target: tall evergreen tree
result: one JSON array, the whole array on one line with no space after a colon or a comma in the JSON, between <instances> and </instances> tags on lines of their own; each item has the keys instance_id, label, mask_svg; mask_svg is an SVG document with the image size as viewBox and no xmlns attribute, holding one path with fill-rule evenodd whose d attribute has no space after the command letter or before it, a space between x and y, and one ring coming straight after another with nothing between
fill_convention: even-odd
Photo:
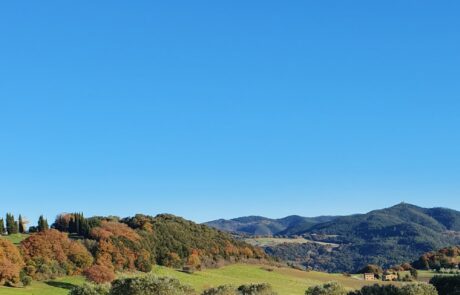
<instances>
[{"instance_id":1,"label":"tall evergreen tree","mask_svg":"<svg viewBox=\"0 0 460 295\"><path fill-rule=\"evenodd\" d=\"M5 232L5 226L4 219L2 218L0 218L0 235L3 235Z\"/></svg>"},{"instance_id":2,"label":"tall evergreen tree","mask_svg":"<svg viewBox=\"0 0 460 295\"><path fill-rule=\"evenodd\" d=\"M10 213L7 213L6 218L6 229L9 235L18 233L18 225L14 218L14 215Z\"/></svg>"},{"instance_id":3,"label":"tall evergreen tree","mask_svg":"<svg viewBox=\"0 0 460 295\"><path fill-rule=\"evenodd\" d=\"M71 213L69 222L68 231L70 233L74 233L75 231L75 225L74 214L72 214Z\"/></svg>"},{"instance_id":4,"label":"tall evergreen tree","mask_svg":"<svg viewBox=\"0 0 460 295\"><path fill-rule=\"evenodd\" d=\"M69 218L68 225L68 232L73 234L77 234L80 236L87 236L89 233L89 227L88 222L85 218L83 214L84 213L71 213Z\"/></svg>"},{"instance_id":5,"label":"tall evergreen tree","mask_svg":"<svg viewBox=\"0 0 460 295\"><path fill-rule=\"evenodd\" d=\"M21 215L19 215L18 220L18 230L20 234L25 233L25 229L23 220Z\"/></svg>"},{"instance_id":6,"label":"tall evergreen tree","mask_svg":"<svg viewBox=\"0 0 460 295\"><path fill-rule=\"evenodd\" d=\"M38 226L37 228L39 232L41 232L49 229L49 225L48 224L47 219L44 218L42 214L39 218L38 222Z\"/></svg>"}]
</instances>

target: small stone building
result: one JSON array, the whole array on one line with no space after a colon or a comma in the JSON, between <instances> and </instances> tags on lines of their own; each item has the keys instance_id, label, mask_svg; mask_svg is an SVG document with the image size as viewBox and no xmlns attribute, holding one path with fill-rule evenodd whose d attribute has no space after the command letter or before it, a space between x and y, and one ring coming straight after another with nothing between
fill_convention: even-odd
<instances>
[{"instance_id":1,"label":"small stone building","mask_svg":"<svg viewBox=\"0 0 460 295\"><path fill-rule=\"evenodd\" d=\"M387 273L384 273L382 277L383 281L393 281L397 280L398 276L397 274L393 273L385 272Z\"/></svg>"},{"instance_id":2,"label":"small stone building","mask_svg":"<svg viewBox=\"0 0 460 295\"><path fill-rule=\"evenodd\" d=\"M364 280L367 281L372 281L376 280L375 274L373 273L364 273L363 276Z\"/></svg>"}]
</instances>

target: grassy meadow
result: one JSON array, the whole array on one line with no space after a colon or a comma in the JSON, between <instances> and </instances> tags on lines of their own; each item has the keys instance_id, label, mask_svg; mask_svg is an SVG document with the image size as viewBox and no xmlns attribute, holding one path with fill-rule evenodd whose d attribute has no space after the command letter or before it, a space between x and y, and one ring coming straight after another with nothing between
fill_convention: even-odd
<instances>
[{"instance_id":1,"label":"grassy meadow","mask_svg":"<svg viewBox=\"0 0 460 295\"><path fill-rule=\"evenodd\" d=\"M199 292L207 288L225 284L230 284L236 286L247 283L267 282L271 284L276 292L280 295L304 294L305 290L310 286L330 281L338 281L349 289L356 289L368 284L374 284L356 278L344 276L340 274L330 274L312 271L308 272L287 268L275 268L268 270L267 266L255 265L236 264L227 266L217 269L209 269L191 274L160 266L155 266L152 273L163 276L175 277L185 284L189 284ZM84 283L84 277L66 277L46 282L38 282L34 281L31 286L24 288L16 288L0 287L0 295L66 295L72 287Z\"/></svg>"},{"instance_id":2,"label":"grassy meadow","mask_svg":"<svg viewBox=\"0 0 460 295\"><path fill-rule=\"evenodd\" d=\"M383 284L390 284L390 282L367 282L360 279L361 275L355 275L348 277L341 274L330 274L321 272L311 271L307 272L289 268L273 268L261 265L234 264L217 269L208 269L190 274L169 268L159 266L155 266L152 272L157 275L173 277L178 279L183 283L187 284L193 287L198 293L208 288L226 284L237 286L248 283L256 283L267 282L271 284L276 292L280 295L286 295L303 294L308 287L330 281L337 281L343 285L348 289L358 289L365 285L371 285L376 283ZM75 277L66 277L44 282L40 282L34 281L31 286L24 288L18 288L0 287L0 295L67 295L70 289L74 286L83 284L85 279L79 275ZM427 281L437 273L428 271L419 271L419 281ZM396 281L391 284L401 284Z\"/></svg>"},{"instance_id":3,"label":"grassy meadow","mask_svg":"<svg viewBox=\"0 0 460 295\"><path fill-rule=\"evenodd\" d=\"M23 234L17 233L19 234L14 234L2 236L0 236L0 238L9 240L10 241L14 244L18 245L22 240L26 239L29 235L30 234Z\"/></svg>"},{"instance_id":4,"label":"grassy meadow","mask_svg":"<svg viewBox=\"0 0 460 295\"><path fill-rule=\"evenodd\" d=\"M20 288L0 287L0 294L3 295L66 295L70 292L68 291L75 286L83 284L85 280L83 277L75 276L73 277L69 277L61 278L54 280L43 282L32 281L32 285L25 288Z\"/></svg>"},{"instance_id":5,"label":"grassy meadow","mask_svg":"<svg viewBox=\"0 0 460 295\"><path fill-rule=\"evenodd\" d=\"M153 271L155 274L173 277L177 278L182 282L190 285L198 291L224 284L239 285L247 283L267 282L271 284L276 292L280 295L299 294L304 294L307 287L330 281L336 281L342 284L349 289L358 289L365 285L374 284L374 282L368 282L352 277L347 277L341 274L331 274L313 271L307 272L289 268L273 268L272 271L268 271L266 266L254 265L237 264L215 269L210 269L190 274L185 273L168 268L156 266Z\"/></svg>"}]
</instances>

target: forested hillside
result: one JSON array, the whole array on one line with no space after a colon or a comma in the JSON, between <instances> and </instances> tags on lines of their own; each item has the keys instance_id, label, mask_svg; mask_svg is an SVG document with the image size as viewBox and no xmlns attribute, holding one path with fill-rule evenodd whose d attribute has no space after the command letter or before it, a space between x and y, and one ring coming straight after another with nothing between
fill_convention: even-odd
<instances>
[{"instance_id":1,"label":"forested hillside","mask_svg":"<svg viewBox=\"0 0 460 295\"><path fill-rule=\"evenodd\" d=\"M339 244L339 247L310 243L301 244L295 243L287 243L274 246L266 247L266 252L281 259L316 269L330 271L355 271L367 264L376 264L387 267L407 261L412 261L418 258L423 253L448 246L455 245L460 242L460 212L451 209L439 208L428 209L402 203L389 208L372 211L368 213L337 217L327 221L310 224L298 219L277 234L281 236L301 236L311 240Z\"/></svg>"},{"instance_id":2,"label":"forested hillside","mask_svg":"<svg viewBox=\"0 0 460 295\"><path fill-rule=\"evenodd\" d=\"M85 218L82 213L60 214L50 228L46 219L41 216L37 226L30 227L31 233L22 235L24 239L15 246L8 238L0 237L0 283L12 286L21 286L29 283L31 279L38 280L46 280L66 275L75 275L84 274L91 280L98 282L107 282L115 279L115 272L132 271L150 272L154 264L178 268L186 267L190 271L207 267L216 267L231 263L253 260L259 261L266 258L266 254L260 249L240 241L234 240L230 235L207 226L195 223L176 216L163 214L155 217L142 215L121 219L114 217L97 217ZM0 219L1 234L7 237L26 232L23 222L8 214L6 226Z\"/></svg>"},{"instance_id":3,"label":"forested hillside","mask_svg":"<svg viewBox=\"0 0 460 295\"><path fill-rule=\"evenodd\" d=\"M294 215L278 219L274 219L258 216L250 216L237 218L229 220L221 219L204 223L207 225L224 231L242 234L266 236L273 235L280 235L284 231L288 229L295 229L298 231L307 229L318 223L334 220L335 216L305 217Z\"/></svg>"}]
</instances>

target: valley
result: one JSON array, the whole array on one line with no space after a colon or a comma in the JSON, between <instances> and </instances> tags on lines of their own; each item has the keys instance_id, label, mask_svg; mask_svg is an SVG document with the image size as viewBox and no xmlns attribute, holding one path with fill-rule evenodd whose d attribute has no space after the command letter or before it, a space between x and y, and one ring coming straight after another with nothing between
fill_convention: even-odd
<instances>
[{"instance_id":1,"label":"valley","mask_svg":"<svg viewBox=\"0 0 460 295\"><path fill-rule=\"evenodd\" d=\"M97 216L86 217L81 213L59 214L51 225L41 216L36 227L31 225L29 232L10 214L0 236L0 277L3 283L0 289L0 295L23 295L30 294L61 295L68 294L70 290L87 282L108 283L132 277L141 280L154 275L156 279L163 277L177 279L176 284L190 285L197 293L222 285L231 285L235 288L245 285L269 283L274 292L280 295L303 294L306 288L331 281L337 282L350 292L372 284L401 286L418 282L429 282L434 275L454 276L459 273L460 247L454 245L458 242L459 212L442 208L426 209L407 204L400 204L392 207L349 216L307 218L292 216L278 220L257 217L239 218L235 224L233 220L199 224L171 214L162 214L151 216L139 214L125 218ZM384 274L394 275L393 281L386 281ZM257 234L268 229L272 234L264 236ZM215 225L226 224L223 230Z\"/></svg>"},{"instance_id":2,"label":"valley","mask_svg":"<svg viewBox=\"0 0 460 295\"><path fill-rule=\"evenodd\" d=\"M460 212L445 208L424 208L409 204L402 203L392 207L375 210L367 213L344 216L309 217L294 216L278 219L271 219L263 217L245 217L228 220L216 220L205 224L234 234L242 239L264 248L267 254L300 266L328 272L356 272L363 266L367 264L376 264L386 268L393 266L404 261L412 261L418 258L423 253L448 246L460 244Z\"/></svg>"}]
</instances>

